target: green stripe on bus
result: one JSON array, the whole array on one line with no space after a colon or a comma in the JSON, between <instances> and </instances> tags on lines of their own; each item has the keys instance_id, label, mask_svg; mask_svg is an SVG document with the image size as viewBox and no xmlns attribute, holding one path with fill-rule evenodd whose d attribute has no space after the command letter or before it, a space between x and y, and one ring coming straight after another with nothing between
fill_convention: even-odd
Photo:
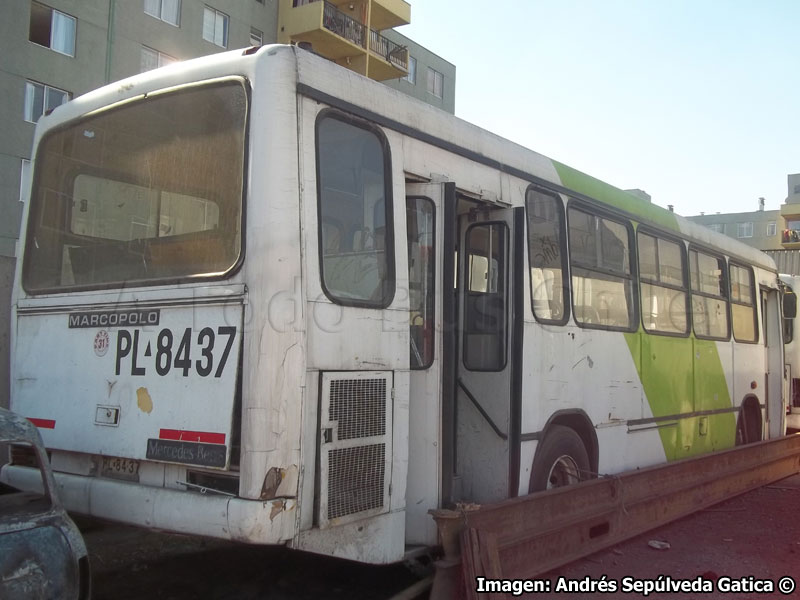
<instances>
[{"instance_id":1,"label":"green stripe on bus","mask_svg":"<svg viewBox=\"0 0 800 600\"><path fill-rule=\"evenodd\" d=\"M638 216L652 223L660 226L670 231L679 232L679 226L674 214L662 208L647 202L628 193L556 161L552 161L563 186L633 215Z\"/></svg>"},{"instance_id":2,"label":"green stripe on bus","mask_svg":"<svg viewBox=\"0 0 800 600\"><path fill-rule=\"evenodd\" d=\"M655 418L697 412L730 409L732 404L722 363L715 341L699 340L694 337L680 338L647 334L640 329L638 333L624 334L636 367L645 397ZM732 447L735 442L736 415L732 412L718 414L688 417L659 423L659 432L667 460L675 460Z\"/></svg>"}]
</instances>

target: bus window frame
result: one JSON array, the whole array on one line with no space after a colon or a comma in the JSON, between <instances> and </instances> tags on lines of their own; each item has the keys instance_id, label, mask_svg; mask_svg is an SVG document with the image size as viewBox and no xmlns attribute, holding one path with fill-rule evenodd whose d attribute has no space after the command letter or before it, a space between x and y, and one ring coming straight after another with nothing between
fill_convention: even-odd
<instances>
[{"instance_id":1,"label":"bus window frame","mask_svg":"<svg viewBox=\"0 0 800 600\"><path fill-rule=\"evenodd\" d=\"M65 286L33 288L29 287L29 274L32 267L30 255L34 247L35 229L33 216L33 206L29 206L26 214L25 239L21 268L21 288L30 296L79 292L89 292L136 287L148 288L162 286L225 281L231 279L241 270L246 258L247 239L246 235L248 194L250 187L250 154L252 103L252 88L250 80L245 76L231 75L166 87L119 102L115 102L80 115L48 130L36 144L36 153L32 165L43 164L40 155L44 148L44 142L51 136L75 126L77 121L129 106L135 103L162 96L194 91L199 88L225 85L229 83L236 83L241 86L245 97L245 106L243 122L241 190L240 197L239 244L237 260L223 273L199 274L153 279L140 279L94 284L76 284ZM33 167L30 189L31 195L40 185L40 169ZM69 208L65 213L65 217L71 218L73 208ZM32 197L28 197L28 204L32 203Z\"/></svg>"},{"instance_id":2,"label":"bus window frame","mask_svg":"<svg viewBox=\"0 0 800 600\"><path fill-rule=\"evenodd\" d=\"M317 224L316 222L318 249L319 281L324 294L332 303L342 306L382 310L388 308L392 303L396 295L396 255L394 228L394 200L393 193L391 148L387 137L381 127L370 121L334 108L326 108L320 110L315 117L314 136ZM380 144L383 156L384 182L385 235L384 240L384 253L386 257L385 297L378 301L365 300L354 298L340 298L329 289L325 280L322 228L322 199L319 134L320 124L327 118L333 119L374 134Z\"/></svg>"},{"instance_id":3,"label":"bus window frame","mask_svg":"<svg viewBox=\"0 0 800 600\"><path fill-rule=\"evenodd\" d=\"M690 243L687 249L687 259L689 262L689 268L688 272L689 280L689 288L690 296L696 295L711 298L720 299L720 297L698 291L692 290L691 263L690 256L692 251L698 252L719 260L722 260L723 264L722 274L723 278L723 286L727 295L721 299L725 300L727 320L727 335L724 337L718 337L699 334L695 331L694 320L694 307L690 297L691 313L691 330L696 339L716 341L731 341L732 337L732 323L730 303L730 290L728 266L728 257L721 253L697 244Z\"/></svg>"},{"instance_id":4,"label":"bus window frame","mask_svg":"<svg viewBox=\"0 0 800 600\"><path fill-rule=\"evenodd\" d=\"M759 344L761 339L758 314L759 314L756 295L756 283L754 271L751 266L734 259L728 259L728 291L731 315L730 322L731 335L733 340L738 343L749 344ZM737 338L733 322L733 304L750 307L753 311L755 340L741 340ZM730 272L732 266L743 269L750 274L751 292L751 303L747 304L733 300L732 295L732 279Z\"/></svg>"},{"instance_id":5,"label":"bus window frame","mask_svg":"<svg viewBox=\"0 0 800 600\"><path fill-rule=\"evenodd\" d=\"M572 313L570 264L569 249L567 237L567 225L566 204L561 195L557 192L535 184L530 184L526 189L524 195L525 223L525 242L528 260L528 270L530 302L532 314L537 323L561 326L568 324ZM534 293L531 272L534 267L532 263L533 254L530 242L529 200L528 194L532 191L551 197L557 201L560 212L559 231L560 236L559 249L561 256L563 300L563 316L559 319L548 319L538 316L534 306Z\"/></svg>"},{"instance_id":6,"label":"bus window frame","mask_svg":"<svg viewBox=\"0 0 800 600\"><path fill-rule=\"evenodd\" d=\"M437 272L436 268L437 256L437 214L435 202L430 197L419 195L406 196L406 211L408 208L408 201L412 200L416 201L421 200L428 204L431 208L432 224L432 232L431 230L433 254L430 261L431 269L431 277L433 282L432 317L431 336L432 334L430 359L427 362L417 366L410 365L410 370L415 371L421 371L429 369L432 366L436 356L436 298L438 290L437 287ZM408 227L405 235L408 236ZM410 288L409 290L409 301L410 299ZM410 276L409 278L409 287L410 285Z\"/></svg>"},{"instance_id":7,"label":"bus window frame","mask_svg":"<svg viewBox=\"0 0 800 600\"><path fill-rule=\"evenodd\" d=\"M691 288L689 270L688 253L685 239L670 235L646 225L639 225L636 230L636 250L638 283L639 287L640 319L642 330L649 335L657 335L671 337L686 338L690 336L693 331L691 305ZM644 312L641 306L643 295L640 287L643 282L647 284L663 287L677 291L683 291L685 295L686 315L686 330L682 333L648 329L644 323ZM648 235L656 240L661 239L678 244L681 249L681 255L683 280L684 288L647 279L643 280L639 263L640 255L638 246L639 242L639 234Z\"/></svg>"},{"instance_id":8,"label":"bus window frame","mask_svg":"<svg viewBox=\"0 0 800 600\"><path fill-rule=\"evenodd\" d=\"M576 198L570 196L565 208L567 237L569 238L570 224L570 210L574 209L596 217L608 220L623 226L628 234L628 257L630 273L626 276L610 270L595 269L595 272L602 273L621 279L626 279L630 281L629 327L623 327L579 322L575 315L575 304L573 278L574 269L571 240L567 239L569 271L570 277L569 281L571 310L574 322L579 327L585 329L612 331L631 333L638 331L640 319L639 312L638 283L638 254L635 247L635 241L634 228L632 222L626 217ZM580 268L592 271L590 267L578 266Z\"/></svg>"}]
</instances>

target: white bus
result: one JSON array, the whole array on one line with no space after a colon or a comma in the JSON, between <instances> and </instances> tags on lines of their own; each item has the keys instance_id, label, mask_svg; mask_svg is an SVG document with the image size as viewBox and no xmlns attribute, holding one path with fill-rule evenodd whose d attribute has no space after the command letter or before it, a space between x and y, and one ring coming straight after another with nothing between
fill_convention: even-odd
<instances>
[{"instance_id":1,"label":"white bus","mask_svg":"<svg viewBox=\"0 0 800 600\"><path fill-rule=\"evenodd\" d=\"M71 511L153 528L295 548L373 563L397 562L409 548L437 544L437 532L428 510L461 502L487 503L592 477L688 457L784 433L779 282L773 261L764 254L309 53L291 46L269 46L206 57L135 76L68 102L39 121L13 301L12 408L40 426L65 503ZM1 476L17 485L35 485L19 451Z\"/></svg>"}]
</instances>

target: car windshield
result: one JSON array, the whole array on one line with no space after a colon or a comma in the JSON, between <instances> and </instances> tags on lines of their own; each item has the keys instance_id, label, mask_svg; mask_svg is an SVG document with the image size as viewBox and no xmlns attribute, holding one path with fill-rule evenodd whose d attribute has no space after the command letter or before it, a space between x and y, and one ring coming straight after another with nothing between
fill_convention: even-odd
<instances>
[{"instance_id":1,"label":"car windshield","mask_svg":"<svg viewBox=\"0 0 800 600\"><path fill-rule=\"evenodd\" d=\"M152 94L99 111L46 134L39 145L35 163L28 232L23 269L23 285L30 293L157 284L182 279L221 276L236 266L241 252L241 228L247 96L243 82L236 78Z\"/></svg>"}]
</instances>

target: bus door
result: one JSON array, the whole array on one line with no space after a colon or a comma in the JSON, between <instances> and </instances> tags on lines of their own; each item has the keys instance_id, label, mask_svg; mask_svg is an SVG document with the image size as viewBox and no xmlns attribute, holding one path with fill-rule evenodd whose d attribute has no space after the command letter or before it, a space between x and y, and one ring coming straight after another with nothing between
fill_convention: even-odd
<instances>
[{"instance_id":1,"label":"bus door","mask_svg":"<svg viewBox=\"0 0 800 600\"><path fill-rule=\"evenodd\" d=\"M455 368L454 415L454 462L456 473L453 483L452 499L480 503L497 501L517 494L519 471L519 445L522 330L523 253L522 232L524 209L499 208L472 204L458 216L457 284L458 328Z\"/></svg>"},{"instance_id":2,"label":"bus door","mask_svg":"<svg viewBox=\"0 0 800 600\"><path fill-rule=\"evenodd\" d=\"M409 406L408 469L406 493L406 544L435 545L437 541L437 528L427 511L440 507L443 479L442 444L442 367L444 360L442 351L444 334L442 325L443 297L452 302L454 276L452 263L450 267L449 287L443 287L443 245L446 202L448 216L452 211L455 189L453 183L433 183L429 184L409 183L406 187L406 220L408 263L409 341ZM453 335L451 326L447 331L448 336ZM453 232L456 227L451 218Z\"/></svg>"},{"instance_id":3,"label":"bus door","mask_svg":"<svg viewBox=\"0 0 800 600\"><path fill-rule=\"evenodd\" d=\"M767 432L768 438L773 439L784 434L785 408L782 395L783 389L783 369L782 344L780 332L781 322L778 300L779 296L778 290L764 287L760 287L760 291L762 315L762 329L764 333L765 359L764 369L765 373L765 393Z\"/></svg>"}]
</instances>

